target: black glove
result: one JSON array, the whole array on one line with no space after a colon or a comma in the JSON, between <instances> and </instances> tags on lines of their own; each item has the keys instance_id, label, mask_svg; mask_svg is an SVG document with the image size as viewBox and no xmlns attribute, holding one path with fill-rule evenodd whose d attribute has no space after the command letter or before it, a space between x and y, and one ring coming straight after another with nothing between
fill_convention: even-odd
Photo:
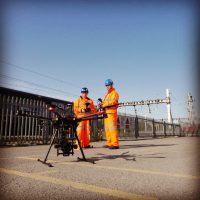
<instances>
[{"instance_id":1,"label":"black glove","mask_svg":"<svg viewBox=\"0 0 200 200\"><path fill-rule=\"evenodd\" d=\"M85 108L87 109L82 109L81 112L84 113L90 112L92 110L89 108Z\"/></svg>"},{"instance_id":2,"label":"black glove","mask_svg":"<svg viewBox=\"0 0 200 200\"><path fill-rule=\"evenodd\" d=\"M90 112L91 110L91 108L89 108L90 104L89 102L85 103L86 106L85 111L86 112Z\"/></svg>"},{"instance_id":3,"label":"black glove","mask_svg":"<svg viewBox=\"0 0 200 200\"><path fill-rule=\"evenodd\" d=\"M90 104L89 102L84 104L86 105L86 107L87 109Z\"/></svg>"},{"instance_id":4,"label":"black glove","mask_svg":"<svg viewBox=\"0 0 200 200\"><path fill-rule=\"evenodd\" d=\"M90 108L86 108L85 111L86 112L90 112L92 110Z\"/></svg>"}]
</instances>

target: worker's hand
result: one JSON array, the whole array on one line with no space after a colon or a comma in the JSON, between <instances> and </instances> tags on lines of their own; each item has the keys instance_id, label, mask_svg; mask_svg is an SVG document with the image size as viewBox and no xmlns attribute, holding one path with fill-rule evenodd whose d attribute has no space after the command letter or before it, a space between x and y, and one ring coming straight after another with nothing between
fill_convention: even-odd
<instances>
[{"instance_id":1,"label":"worker's hand","mask_svg":"<svg viewBox=\"0 0 200 200\"><path fill-rule=\"evenodd\" d=\"M90 108L86 108L85 111L86 112L91 112L91 109Z\"/></svg>"},{"instance_id":2,"label":"worker's hand","mask_svg":"<svg viewBox=\"0 0 200 200\"><path fill-rule=\"evenodd\" d=\"M81 113L85 113L85 109L81 109Z\"/></svg>"},{"instance_id":3,"label":"worker's hand","mask_svg":"<svg viewBox=\"0 0 200 200\"><path fill-rule=\"evenodd\" d=\"M85 108L87 109L82 109L81 112L84 113L90 112L92 110L89 108Z\"/></svg>"},{"instance_id":4,"label":"worker's hand","mask_svg":"<svg viewBox=\"0 0 200 200\"><path fill-rule=\"evenodd\" d=\"M90 105L89 101L88 103L85 103L87 109Z\"/></svg>"},{"instance_id":5,"label":"worker's hand","mask_svg":"<svg viewBox=\"0 0 200 200\"><path fill-rule=\"evenodd\" d=\"M101 110L105 111L106 110L102 105Z\"/></svg>"}]
</instances>

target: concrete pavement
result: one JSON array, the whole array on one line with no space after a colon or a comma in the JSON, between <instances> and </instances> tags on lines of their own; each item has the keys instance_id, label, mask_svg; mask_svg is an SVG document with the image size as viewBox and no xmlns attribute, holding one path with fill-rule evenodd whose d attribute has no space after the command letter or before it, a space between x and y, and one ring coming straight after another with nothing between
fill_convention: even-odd
<instances>
[{"instance_id":1,"label":"concrete pavement","mask_svg":"<svg viewBox=\"0 0 200 200\"><path fill-rule=\"evenodd\" d=\"M1 199L14 199L18 200L25 199L74 199L93 199L102 200L131 199L182 199L199 199L200 173L198 169L199 149L200 141L200 137L170 137L168 138L162 138L145 140L129 141L120 141L120 149L112 150L104 148L105 142L92 142L94 148L84 150L86 158L90 161L95 161L95 165L89 162L78 162L76 157L81 157L80 151L76 150L74 156L65 157L61 156L56 157L56 149L52 148L48 160L55 167L49 167L37 161L38 158L44 159L48 149L49 145L20 147L5 147L0 149L0 191Z\"/></svg>"}]
</instances>

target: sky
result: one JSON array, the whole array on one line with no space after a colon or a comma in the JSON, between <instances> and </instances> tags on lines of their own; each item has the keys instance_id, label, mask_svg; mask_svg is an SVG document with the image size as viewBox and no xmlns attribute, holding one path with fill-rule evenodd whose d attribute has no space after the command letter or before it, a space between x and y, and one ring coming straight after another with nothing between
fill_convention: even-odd
<instances>
[{"instance_id":1,"label":"sky","mask_svg":"<svg viewBox=\"0 0 200 200\"><path fill-rule=\"evenodd\" d=\"M108 78L113 80L115 88L120 96L119 102L125 102L155 99L164 99L166 95L166 89L170 89L172 118L187 118L187 96L190 92L196 99L195 80L195 61L196 15L195 8L192 3L182 3L178 2L168 3L158 3L158 1L127 1L99 1L58 1L54 3L50 1L9 1L3 5L3 27L2 36L3 52L0 57L0 62L3 67L0 76L0 85L9 88L69 101L73 101L78 98L82 87L87 87L89 91L89 96L96 104L97 98L103 98L106 93L104 82ZM167 113L166 104L150 105L151 114L147 106L136 106L137 114L158 119L167 119ZM118 110L128 114L135 114L133 107L123 107Z\"/></svg>"}]
</instances>

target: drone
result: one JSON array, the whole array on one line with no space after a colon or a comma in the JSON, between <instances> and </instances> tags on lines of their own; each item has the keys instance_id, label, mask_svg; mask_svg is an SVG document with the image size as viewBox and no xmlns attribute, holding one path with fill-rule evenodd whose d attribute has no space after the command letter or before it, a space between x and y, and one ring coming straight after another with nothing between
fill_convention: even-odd
<instances>
[{"instance_id":1,"label":"drone","mask_svg":"<svg viewBox=\"0 0 200 200\"><path fill-rule=\"evenodd\" d=\"M88 114L82 117L78 118L72 115L72 116L65 117L61 115L59 111L61 108L56 105L52 104L49 104L48 111L54 113L54 117L49 118L40 116L34 115L29 112L25 110L19 110L18 108L16 115L19 116L33 117L39 119L42 123L42 121L47 120L51 122L53 127L53 132L50 140L50 144L46 155L44 159L42 160L38 158L38 161L50 167L53 167L53 165L47 161L49 154L53 145L57 150L57 156L61 155L63 156L67 156L74 155L74 149L77 149L78 147L81 152L82 156L82 158L78 157L78 161L88 161L85 156L84 152L81 146L79 138L77 134L76 129L79 124L79 122L86 120L94 120L106 118L107 116L104 110L97 111L96 113ZM94 164L94 160L92 163Z\"/></svg>"}]
</instances>

